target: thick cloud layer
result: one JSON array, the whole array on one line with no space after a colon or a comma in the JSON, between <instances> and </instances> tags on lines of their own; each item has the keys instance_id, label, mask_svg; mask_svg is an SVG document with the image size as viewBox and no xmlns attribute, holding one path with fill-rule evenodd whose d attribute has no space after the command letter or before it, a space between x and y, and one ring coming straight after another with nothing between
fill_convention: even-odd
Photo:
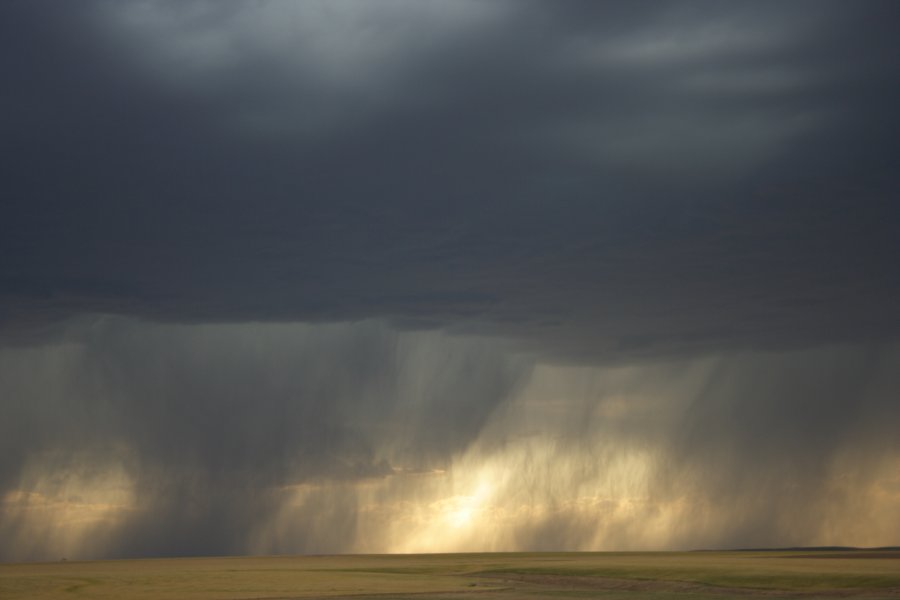
<instances>
[{"instance_id":1,"label":"thick cloud layer","mask_svg":"<svg viewBox=\"0 0 900 600\"><path fill-rule=\"evenodd\" d=\"M0 307L6 337L33 335L61 317L86 312L128 314L169 321L328 320L387 317L401 324L498 332L535 341L543 352L608 358L723 348L897 339L897 148L896 3L837 3L560 3L276 2L182 2L4 3L3 70L7 74L2 143L4 191L0 262Z\"/></svg>"},{"instance_id":2,"label":"thick cloud layer","mask_svg":"<svg viewBox=\"0 0 900 600\"><path fill-rule=\"evenodd\" d=\"M0 9L0 383L0 559L227 553L565 548L572 549L897 542L897 448L900 269L898 6L897 2L597 2L356 0L8 1Z\"/></svg>"}]
</instances>

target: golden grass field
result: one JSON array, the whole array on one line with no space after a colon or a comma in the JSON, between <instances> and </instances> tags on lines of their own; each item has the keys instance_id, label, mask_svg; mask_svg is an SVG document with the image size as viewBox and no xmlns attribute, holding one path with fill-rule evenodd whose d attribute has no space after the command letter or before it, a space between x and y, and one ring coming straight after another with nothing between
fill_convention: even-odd
<instances>
[{"instance_id":1,"label":"golden grass field","mask_svg":"<svg viewBox=\"0 0 900 600\"><path fill-rule=\"evenodd\" d=\"M534 553L195 558L11 564L0 564L0 600L101 599L143 600L167 598L186 600L323 598L439 599L507 600L516 598L697 599L752 598L856 598L877 599L900 598L900 551L799 552Z\"/></svg>"}]
</instances>

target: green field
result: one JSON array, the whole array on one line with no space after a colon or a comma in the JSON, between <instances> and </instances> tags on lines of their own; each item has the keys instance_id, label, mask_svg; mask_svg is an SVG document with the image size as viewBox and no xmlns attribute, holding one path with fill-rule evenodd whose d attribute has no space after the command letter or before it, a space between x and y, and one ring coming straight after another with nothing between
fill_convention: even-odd
<instances>
[{"instance_id":1,"label":"green field","mask_svg":"<svg viewBox=\"0 0 900 600\"><path fill-rule=\"evenodd\" d=\"M38 600L86 598L109 599L150 599L169 598L185 600L324 598L407 598L413 600L470 598L480 600L524 598L690 599L765 598L900 598L900 551L854 552L788 552L599 553L553 553L256 557L161 559L16 564L0 564L0 597L4 600Z\"/></svg>"}]
</instances>

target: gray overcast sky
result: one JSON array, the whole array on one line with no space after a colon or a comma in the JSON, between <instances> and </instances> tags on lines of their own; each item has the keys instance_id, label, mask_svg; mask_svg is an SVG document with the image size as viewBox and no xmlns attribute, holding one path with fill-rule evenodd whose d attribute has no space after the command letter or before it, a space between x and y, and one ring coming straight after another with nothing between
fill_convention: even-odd
<instances>
[{"instance_id":1,"label":"gray overcast sky","mask_svg":"<svg viewBox=\"0 0 900 600\"><path fill-rule=\"evenodd\" d=\"M0 409L0 560L58 557L289 552L635 548L817 543L897 543L900 523L888 508L900 500L900 447L887 425L900 421L900 234L900 2L885 0L619 2L350 0L270 1L4 0L0 10ZM490 524L463 497L494 505ZM530 497L528 519L502 502ZM522 481L501 483L505 472L526 473ZM446 518L452 532L427 529ZM688 515L685 494L698 500ZM773 509L771 497L791 497Z\"/></svg>"},{"instance_id":2,"label":"gray overcast sky","mask_svg":"<svg viewBox=\"0 0 900 600\"><path fill-rule=\"evenodd\" d=\"M501 332L538 341L544 351L616 357L714 347L897 339L900 283L898 222L898 8L895 2L338 2L12 2L3 3L3 217L0 221L0 317L4 331L18 335L76 313L115 313L168 321L333 320L386 317L402 324Z\"/></svg>"}]
</instances>

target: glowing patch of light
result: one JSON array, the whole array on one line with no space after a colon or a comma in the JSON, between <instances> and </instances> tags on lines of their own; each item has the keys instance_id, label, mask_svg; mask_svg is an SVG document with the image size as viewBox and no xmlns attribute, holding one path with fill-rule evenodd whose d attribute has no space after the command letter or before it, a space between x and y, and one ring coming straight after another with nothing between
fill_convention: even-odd
<instances>
[{"instance_id":1,"label":"glowing patch of light","mask_svg":"<svg viewBox=\"0 0 900 600\"><path fill-rule=\"evenodd\" d=\"M24 560L47 559L48 553L55 552L61 557L71 556L86 557L102 555L108 539L138 507L134 480L122 463L104 463L91 455L77 455L62 463L58 456L48 455L34 458L24 469L19 487L0 497L0 530L14 531L14 539L12 545L13 558Z\"/></svg>"}]
</instances>

